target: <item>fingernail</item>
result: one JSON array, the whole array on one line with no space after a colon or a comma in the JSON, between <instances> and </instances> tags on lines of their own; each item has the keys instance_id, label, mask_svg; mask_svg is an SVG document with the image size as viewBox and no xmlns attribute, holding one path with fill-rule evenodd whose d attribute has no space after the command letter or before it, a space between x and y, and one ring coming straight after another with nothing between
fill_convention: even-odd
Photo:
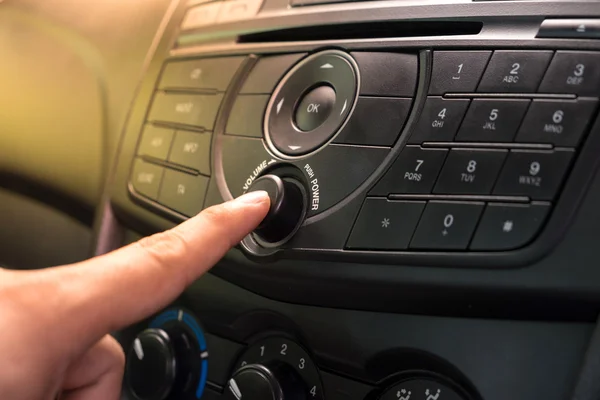
<instances>
[{"instance_id":1,"label":"fingernail","mask_svg":"<svg viewBox=\"0 0 600 400\"><path fill-rule=\"evenodd\" d=\"M243 195L237 198L235 201L247 204L259 204L268 201L269 197L267 192L265 191L254 191Z\"/></svg>"}]
</instances>

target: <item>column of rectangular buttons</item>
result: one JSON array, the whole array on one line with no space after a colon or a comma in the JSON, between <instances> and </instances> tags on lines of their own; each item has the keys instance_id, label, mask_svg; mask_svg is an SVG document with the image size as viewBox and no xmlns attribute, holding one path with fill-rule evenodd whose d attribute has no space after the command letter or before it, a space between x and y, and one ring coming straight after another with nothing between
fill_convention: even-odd
<instances>
[{"instance_id":1,"label":"column of rectangular buttons","mask_svg":"<svg viewBox=\"0 0 600 400\"><path fill-rule=\"evenodd\" d=\"M185 173L149 163L141 159L135 161L131 179L133 188L139 193L186 216L192 216L201 211L211 171L210 156L212 132L223 94L245 57L225 57L193 60L174 60L166 63L157 86L159 89L155 94L148 116L148 122L144 129L138 148L137 154L148 160L156 159L196 170L200 173Z\"/></svg>"}]
</instances>

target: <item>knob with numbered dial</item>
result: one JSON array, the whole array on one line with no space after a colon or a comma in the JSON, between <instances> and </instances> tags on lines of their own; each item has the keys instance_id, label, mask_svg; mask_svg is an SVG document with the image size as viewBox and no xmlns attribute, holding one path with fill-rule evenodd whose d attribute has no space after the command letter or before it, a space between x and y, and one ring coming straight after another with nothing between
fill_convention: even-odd
<instances>
[{"instance_id":1,"label":"knob with numbered dial","mask_svg":"<svg viewBox=\"0 0 600 400\"><path fill-rule=\"evenodd\" d=\"M308 390L305 383L299 374L295 372L291 366L280 362L270 362L264 365L262 364L250 364L243 367L236 371L228 383L224 398L228 400L241 400L242 398L248 400L304 400L308 399Z\"/></svg>"},{"instance_id":2,"label":"knob with numbered dial","mask_svg":"<svg viewBox=\"0 0 600 400\"><path fill-rule=\"evenodd\" d=\"M239 400L243 399L256 400L323 400L322 387L318 370L306 351L300 346L287 338L279 337L272 337L260 341L250 346L243 354L236 365L236 369L225 390L224 397L228 400Z\"/></svg>"}]
</instances>

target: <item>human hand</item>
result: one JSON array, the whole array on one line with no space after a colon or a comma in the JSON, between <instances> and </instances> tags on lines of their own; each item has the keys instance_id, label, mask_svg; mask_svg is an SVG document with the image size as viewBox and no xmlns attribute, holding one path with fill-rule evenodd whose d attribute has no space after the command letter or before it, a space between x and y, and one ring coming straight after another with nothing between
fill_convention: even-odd
<instances>
[{"instance_id":1,"label":"human hand","mask_svg":"<svg viewBox=\"0 0 600 400\"><path fill-rule=\"evenodd\" d=\"M0 399L5 400L53 400L62 392L61 400L119 400L125 359L123 351L117 341L107 334L143 319L166 306L182 293L185 288L214 265L226 252L259 224L268 212L269 202L267 194L261 191L248 194L230 202L210 208L173 229L147 238L111 253L76 264L37 271L12 271L0 269Z\"/></svg>"}]
</instances>

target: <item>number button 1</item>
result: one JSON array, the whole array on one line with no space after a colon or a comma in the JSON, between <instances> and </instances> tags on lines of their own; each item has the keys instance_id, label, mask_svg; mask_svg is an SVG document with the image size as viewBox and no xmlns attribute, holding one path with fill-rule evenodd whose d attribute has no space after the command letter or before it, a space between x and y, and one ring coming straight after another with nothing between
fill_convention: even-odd
<instances>
[{"instance_id":1,"label":"number button 1","mask_svg":"<svg viewBox=\"0 0 600 400\"><path fill-rule=\"evenodd\" d=\"M435 95L442 95L448 93L457 93L474 92L489 59L491 55L491 51L435 51L433 57L433 74L430 86L430 94Z\"/></svg>"}]
</instances>

